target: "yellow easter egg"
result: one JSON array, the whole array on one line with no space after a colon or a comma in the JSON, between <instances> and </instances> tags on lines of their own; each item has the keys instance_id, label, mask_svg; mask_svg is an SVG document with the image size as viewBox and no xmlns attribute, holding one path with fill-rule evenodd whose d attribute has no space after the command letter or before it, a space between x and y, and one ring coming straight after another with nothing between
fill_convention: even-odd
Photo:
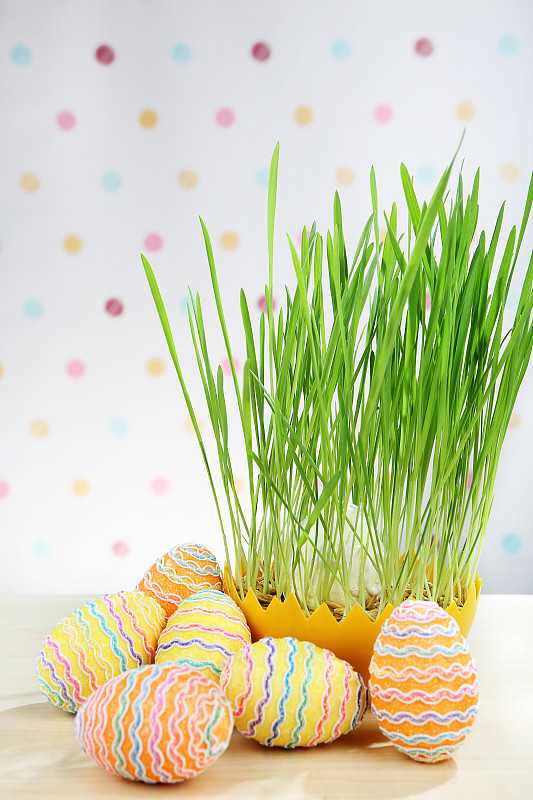
<instances>
[{"instance_id":1,"label":"yellow easter egg","mask_svg":"<svg viewBox=\"0 0 533 800\"><path fill-rule=\"evenodd\" d=\"M169 618L166 626L159 639L155 660L156 664L168 661L199 670L218 683L223 668L227 660L243 646L251 641L251 635L243 613L229 596L217 590L205 590L195 593L182 601L175 612Z\"/></svg>"},{"instance_id":2,"label":"yellow easter egg","mask_svg":"<svg viewBox=\"0 0 533 800\"><path fill-rule=\"evenodd\" d=\"M331 741L356 728L361 722L368 704L368 693L361 677L348 663L336 657L329 651L291 637L275 639L269 636L252 644L245 645L227 662L221 677L221 687L230 701L237 729L246 737L252 738L264 745L291 748L302 746L308 747Z\"/></svg>"},{"instance_id":3,"label":"yellow easter egg","mask_svg":"<svg viewBox=\"0 0 533 800\"><path fill-rule=\"evenodd\" d=\"M94 692L81 707L76 717L75 727L78 740L86 754L98 764L125 778L150 783L174 783L193 777L211 765L224 751L229 743L233 727L231 707L217 684L197 671L169 664L159 665L153 664L134 669L114 677Z\"/></svg>"},{"instance_id":4,"label":"yellow easter egg","mask_svg":"<svg viewBox=\"0 0 533 800\"><path fill-rule=\"evenodd\" d=\"M161 603L168 617L174 612L181 600L193 593L203 589L215 589L222 590L221 570L214 555L202 545L191 543L175 547L163 555L148 569L136 588L152 596Z\"/></svg>"},{"instance_id":5,"label":"yellow easter egg","mask_svg":"<svg viewBox=\"0 0 533 800\"><path fill-rule=\"evenodd\" d=\"M61 620L45 639L38 660L37 672L41 690L52 703L65 710L75 713L83 702L99 687L116 674L153 662L158 639L166 621L166 615L159 603L152 598L139 592L120 592L115 594L106 595L83 605Z\"/></svg>"},{"instance_id":6,"label":"yellow easter egg","mask_svg":"<svg viewBox=\"0 0 533 800\"><path fill-rule=\"evenodd\" d=\"M455 620L435 602L407 600L394 610L383 626L376 642L370 666L370 679L369 686L373 710L381 730L393 743L396 748L415 760L432 763L447 759L462 743L472 728L478 711L479 688L476 665Z\"/></svg>"}]
</instances>

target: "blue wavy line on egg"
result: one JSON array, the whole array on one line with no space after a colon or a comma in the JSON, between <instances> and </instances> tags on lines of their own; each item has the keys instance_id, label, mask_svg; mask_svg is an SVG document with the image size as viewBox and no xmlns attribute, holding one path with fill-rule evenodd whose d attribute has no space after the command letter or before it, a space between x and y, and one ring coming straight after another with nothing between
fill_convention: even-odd
<instances>
[{"instance_id":1,"label":"blue wavy line on egg","mask_svg":"<svg viewBox=\"0 0 533 800\"><path fill-rule=\"evenodd\" d=\"M424 725L429 722L446 725L452 722L467 722L477 714L479 708L476 703L465 712L457 710L443 714L433 711L422 712L421 714L415 715L408 712L399 712L395 714L389 712L385 710L373 710L378 721L385 720L393 724L407 722L416 725Z\"/></svg>"},{"instance_id":2,"label":"blue wavy line on egg","mask_svg":"<svg viewBox=\"0 0 533 800\"><path fill-rule=\"evenodd\" d=\"M133 745L130 755L130 759L134 763L137 777L144 781L146 777L146 771L142 761L139 760L139 756L143 749L143 741L139 735L139 731L144 721L143 707L146 699L148 697L152 683L158 679L161 669L156 665L143 675L138 684L140 690L136 695L131 705L131 709L133 714L133 721L129 730L129 737Z\"/></svg>"},{"instance_id":3,"label":"blue wavy line on egg","mask_svg":"<svg viewBox=\"0 0 533 800\"><path fill-rule=\"evenodd\" d=\"M222 667L218 666L213 662L206 659L204 660L183 657L174 659L163 662L158 662L159 666L164 664L174 666L186 666L203 670L209 668L218 675L221 675L222 671Z\"/></svg>"},{"instance_id":4,"label":"blue wavy line on egg","mask_svg":"<svg viewBox=\"0 0 533 800\"><path fill-rule=\"evenodd\" d=\"M383 645L378 637L375 646L375 652L381 655L390 655L395 657L416 656L431 658L441 655L446 656L454 656L458 654L468 654L468 646L466 641L462 641L455 642L453 646L448 648L443 646L437 645L431 648L425 649L426 648L416 646L397 648L390 645Z\"/></svg>"},{"instance_id":5,"label":"blue wavy line on egg","mask_svg":"<svg viewBox=\"0 0 533 800\"><path fill-rule=\"evenodd\" d=\"M448 636L456 636L459 631L458 624L446 626L433 626L429 629L425 629L415 626L407 628L399 628L393 624L385 625L382 632L385 635L392 635L401 639L410 637L431 638L437 635Z\"/></svg>"},{"instance_id":6,"label":"blue wavy line on egg","mask_svg":"<svg viewBox=\"0 0 533 800\"><path fill-rule=\"evenodd\" d=\"M274 666L273 662L277 649L272 637L266 637L263 641L267 649L266 656L266 661L267 669L263 686L263 696L256 705L255 710L255 717L249 724L250 736L255 734L256 729L263 719L263 712L266 705L270 699L270 688L274 672Z\"/></svg>"},{"instance_id":7,"label":"blue wavy line on egg","mask_svg":"<svg viewBox=\"0 0 533 800\"><path fill-rule=\"evenodd\" d=\"M295 715L298 719L298 724L293 733L291 741L286 746L287 749L293 748L297 746L299 742L299 736L305 725L306 721L304 714L309 702L309 695L307 690L310 682L312 681L313 675L312 665L316 657L316 651L313 645L308 642L304 642L303 644L307 654L304 664L305 676L301 686L300 697L300 701L296 710Z\"/></svg>"},{"instance_id":8,"label":"blue wavy line on egg","mask_svg":"<svg viewBox=\"0 0 533 800\"><path fill-rule=\"evenodd\" d=\"M453 744L438 748L418 748L404 747L401 745L395 743L395 747L401 752L412 757L416 755L423 757L423 760L434 761L437 756L447 756L453 752L459 747L461 743Z\"/></svg>"},{"instance_id":9,"label":"blue wavy line on egg","mask_svg":"<svg viewBox=\"0 0 533 800\"><path fill-rule=\"evenodd\" d=\"M411 745L426 744L430 745L441 744L443 741L450 740L454 742L464 739L470 728L465 728L459 731L445 731L436 735L423 735L421 734L409 736L398 732L385 732L385 735L394 743L399 742L405 745Z\"/></svg>"},{"instance_id":10,"label":"blue wavy line on egg","mask_svg":"<svg viewBox=\"0 0 533 800\"><path fill-rule=\"evenodd\" d=\"M291 690L291 678L295 671L296 666L296 662L295 658L298 651L297 641L291 637L288 640L289 650L287 654L288 670L283 679L284 691L278 703L278 716L272 726L272 731L271 736L267 738L265 744L273 747L275 739L279 736L279 729L285 718L285 705L290 696Z\"/></svg>"},{"instance_id":11,"label":"blue wavy line on egg","mask_svg":"<svg viewBox=\"0 0 533 800\"><path fill-rule=\"evenodd\" d=\"M98 611L95 606L96 601L90 601L86 606L91 613L99 620L102 630L108 635L110 647L120 661L121 667L121 671L123 672L127 670L127 663L123 653L119 648L116 634L110 629L106 622L105 615Z\"/></svg>"},{"instance_id":12,"label":"blue wavy line on egg","mask_svg":"<svg viewBox=\"0 0 533 800\"><path fill-rule=\"evenodd\" d=\"M202 647L202 649L219 652L228 658L233 655L233 651L229 650L219 643L209 643L202 639L198 638L188 639L184 641L180 640L176 640L168 643L160 643L158 646L158 653L176 647L181 647L186 648L192 645L198 645Z\"/></svg>"},{"instance_id":13,"label":"blue wavy line on egg","mask_svg":"<svg viewBox=\"0 0 533 800\"><path fill-rule=\"evenodd\" d=\"M127 762L122 753L121 747L125 742L125 734L122 722L126 710L128 706L128 696L136 682L136 673L130 671L127 677L126 685L120 694L120 707L116 713L112 716L111 723L115 738L111 746L111 750L117 762L116 767L117 771L124 777L130 777L127 768ZM115 700L119 700L118 696Z\"/></svg>"},{"instance_id":14,"label":"blue wavy line on egg","mask_svg":"<svg viewBox=\"0 0 533 800\"><path fill-rule=\"evenodd\" d=\"M143 659L140 653L136 651L134 642L125 629L123 621L119 613L114 606L109 609L111 615L116 622L119 631L122 637L122 639L126 644L132 658L139 667L143 664Z\"/></svg>"}]
</instances>

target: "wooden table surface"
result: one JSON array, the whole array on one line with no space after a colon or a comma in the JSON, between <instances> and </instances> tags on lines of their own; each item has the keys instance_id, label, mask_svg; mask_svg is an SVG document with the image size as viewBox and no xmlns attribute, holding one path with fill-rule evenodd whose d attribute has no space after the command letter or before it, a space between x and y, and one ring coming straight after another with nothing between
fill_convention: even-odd
<instances>
[{"instance_id":1,"label":"wooden table surface","mask_svg":"<svg viewBox=\"0 0 533 800\"><path fill-rule=\"evenodd\" d=\"M373 715L369 711L359 729L331 744L291 751L265 748L235 732L228 749L213 766L197 777L182 784L151 786L122 779L95 765L81 750L74 735L74 716L52 706L39 691L35 670L42 641L60 618L90 598L86 596L26 597L0 598L0 796L1 800L113 798L207 798L216 797L270 800L301 798L328 800L399 798L446 798L450 800L527 800L533 799L533 596L482 596L474 625L468 639L479 670L480 710L475 727L454 759L434 765L420 764L397 752L380 733Z\"/></svg>"}]
</instances>

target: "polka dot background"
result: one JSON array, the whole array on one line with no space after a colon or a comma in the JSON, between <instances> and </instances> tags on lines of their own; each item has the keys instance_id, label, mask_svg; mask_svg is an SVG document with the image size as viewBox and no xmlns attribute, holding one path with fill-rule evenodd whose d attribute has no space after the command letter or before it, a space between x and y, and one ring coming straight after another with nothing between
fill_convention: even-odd
<instances>
[{"instance_id":1,"label":"polka dot background","mask_svg":"<svg viewBox=\"0 0 533 800\"><path fill-rule=\"evenodd\" d=\"M479 232L493 228L502 201L506 202L505 231L520 220L533 163L533 114L529 100L533 78L533 5L519 0L485 0L481 26L478 4L417 0L363 4L345 0L309 4L260 0L249 7L235 0L180 4L157 0L96 0L86 3L29 0L4 5L0 35L2 58L2 103L0 171L0 583L2 592L111 592L135 584L157 556L184 540L200 540L224 560L216 513L200 451L142 269L140 252L151 261L163 293L179 354L211 461L217 460L189 331L188 292L200 293L212 361L221 366L229 397L233 371L217 326L199 214L209 228L238 376L242 376L244 357L238 291L244 286L254 328L265 310L267 188L271 153L277 140L281 145L275 249L275 302L294 281L286 231L296 243L315 218L322 233L331 225L334 191L341 193L348 247L354 248L370 211L369 172L375 166L381 210L401 197L400 162L407 164L421 200L428 200L465 130L460 156L466 186L481 167ZM518 396L501 457L494 504L480 564L484 592L533 592L533 496L530 485L533 445L533 364ZM509 324L515 311L533 240L528 230L505 312ZM246 461L238 434L230 439L236 453L236 485L244 503L247 489ZM25 564L26 583L20 582L13 564ZM238 419L229 403L230 425Z\"/></svg>"}]
</instances>

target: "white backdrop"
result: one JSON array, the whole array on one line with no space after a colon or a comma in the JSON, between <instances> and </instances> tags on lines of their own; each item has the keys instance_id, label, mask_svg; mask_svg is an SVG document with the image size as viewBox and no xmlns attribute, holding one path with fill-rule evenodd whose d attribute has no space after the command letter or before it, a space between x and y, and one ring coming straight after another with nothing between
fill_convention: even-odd
<instances>
[{"instance_id":1,"label":"white backdrop","mask_svg":"<svg viewBox=\"0 0 533 800\"><path fill-rule=\"evenodd\" d=\"M242 363L237 313L239 287L244 286L258 323L267 268L266 227L266 177L273 146L281 143L275 272L278 297L292 278L286 231L297 241L303 224L330 225L334 190L341 192L348 244L354 244L370 211L369 170L375 165L382 209L400 195L399 165L405 161L423 198L429 197L466 127L461 155L467 185L481 166L480 227L492 228L501 202L506 201L505 231L520 220L533 163L533 9L528 0L417 0L250 2L243 0L0 0L0 52L0 591L5 592L100 592L132 587L156 556L185 539L201 540L224 558L209 485L140 263L141 249L151 259L165 298L186 375L197 386L184 302L189 284L210 308L211 298L199 213L210 230L238 360ZM494 505L481 565L485 592L532 592L533 506L530 453L533 442L533 365L520 393L502 456ZM524 275L533 240L529 232L516 273L516 288ZM223 363L224 349L216 336L211 355ZM509 300L511 315L517 300L517 287Z\"/></svg>"}]
</instances>

